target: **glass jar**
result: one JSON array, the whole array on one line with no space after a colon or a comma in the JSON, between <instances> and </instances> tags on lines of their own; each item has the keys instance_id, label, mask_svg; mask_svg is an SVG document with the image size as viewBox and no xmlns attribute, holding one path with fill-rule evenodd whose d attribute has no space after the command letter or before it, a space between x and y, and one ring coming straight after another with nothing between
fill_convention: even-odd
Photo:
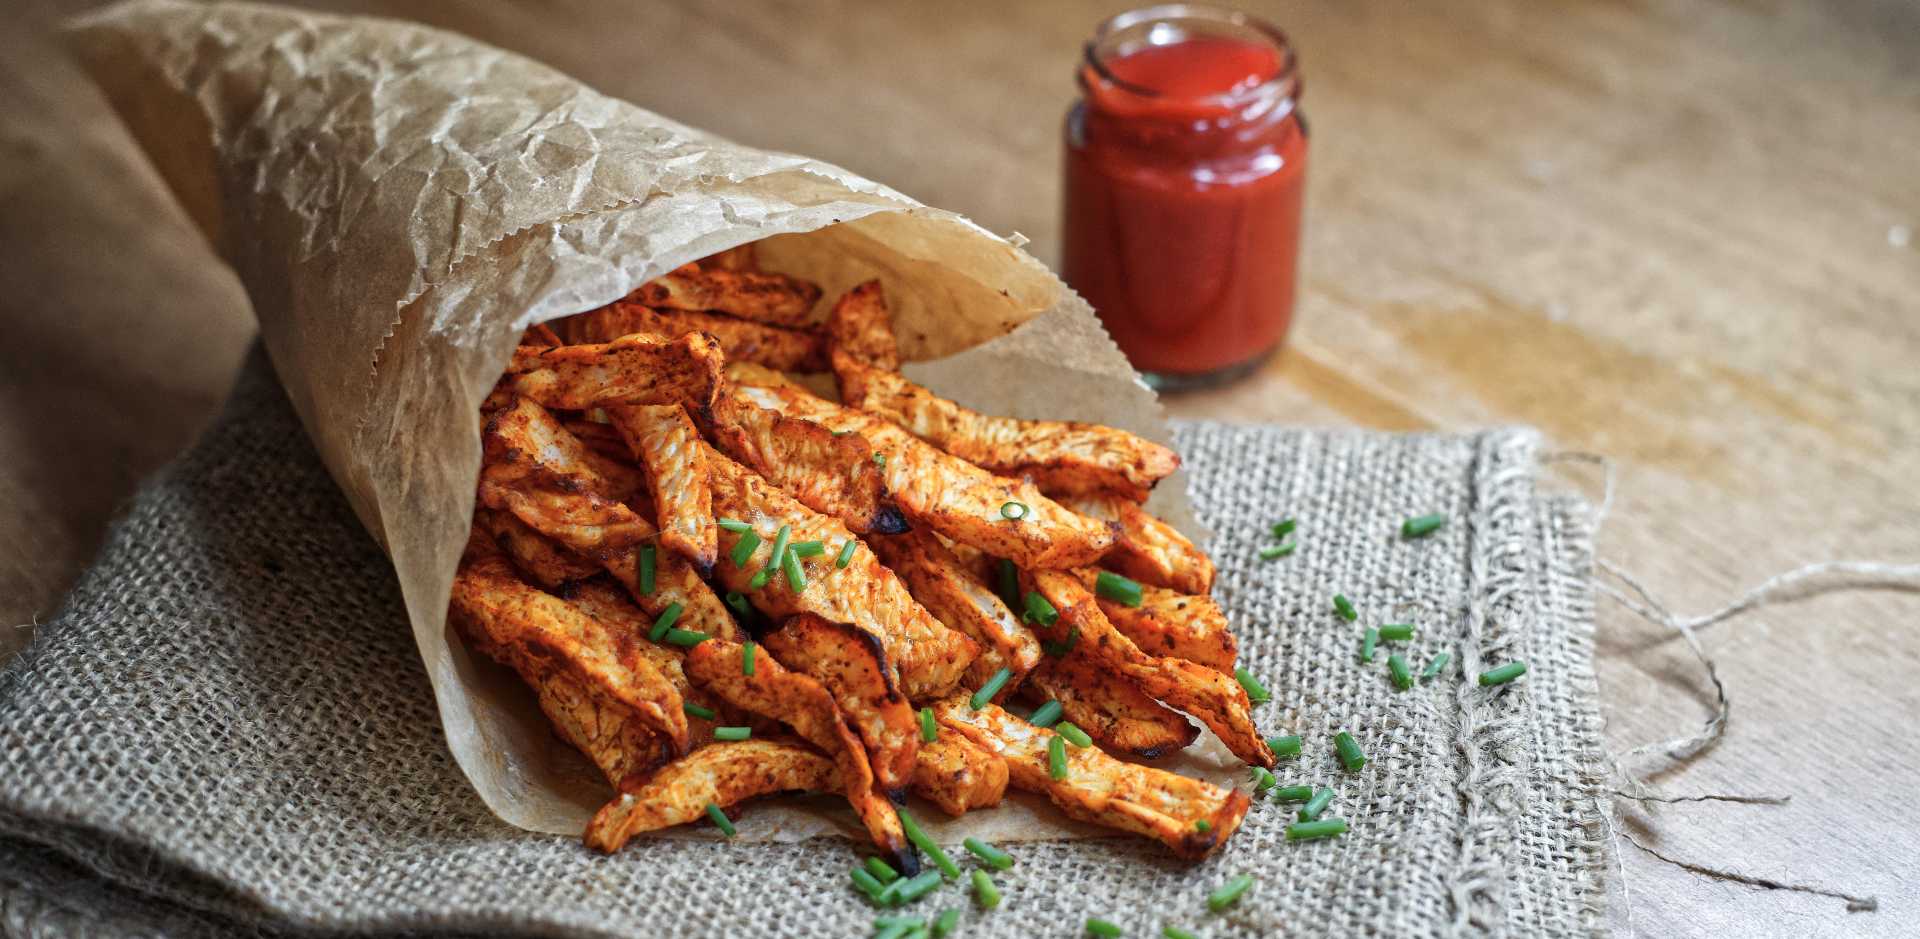
<instances>
[{"instance_id":1,"label":"glass jar","mask_svg":"<svg viewBox=\"0 0 1920 939\"><path fill-rule=\"evenodd\" d=\"M1301 90L1297 58L1281 31L1243 13L1201 5L1169 4L1126 12L1104 22L1087 43L1077 80L1083 96L1068 111L1065 129L1063 271L1067 282L1091 303L1122 350L1155 387L1179 388L1221 381L1251 372L1283 342L1293 312L1308 133L1298 105Z\"/></svg>"}]
</instances>

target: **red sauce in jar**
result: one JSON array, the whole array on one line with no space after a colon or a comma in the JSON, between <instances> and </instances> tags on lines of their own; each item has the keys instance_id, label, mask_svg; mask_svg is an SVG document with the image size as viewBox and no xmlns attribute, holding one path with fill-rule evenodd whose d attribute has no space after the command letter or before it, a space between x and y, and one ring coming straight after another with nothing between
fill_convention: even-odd
<instances>
[{"instance_id":1,"label":"red sauce in jar","mask_svg":"<svg viewBox=\"0 0 1920 939\"><path fill-rule=\"evenodd\" d=\"M1110 20L1090 44L1078 78L1084 95L1067 116L1063 275L1096 309L1112 336L1137 367L1160 385L1180 385L1250 369L1281 343L1291 320L1302 211L1307 136L1297 108L1298 78L1291 50L1280 33L1238 14L1186 6L1142 10Z\"/></svg>"}]
</instances>

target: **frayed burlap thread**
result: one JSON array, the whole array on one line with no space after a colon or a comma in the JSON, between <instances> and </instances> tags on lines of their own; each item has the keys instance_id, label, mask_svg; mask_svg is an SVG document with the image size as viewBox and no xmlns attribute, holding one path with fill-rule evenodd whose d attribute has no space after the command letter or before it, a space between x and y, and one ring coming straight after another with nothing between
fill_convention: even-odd
<instances>
[{"instance_id":1,"label":"frayed burlap thread","mask_svg":"<svg viewBox=\"0 0 1920 939\"><path fill-rule=\"evenodd\" d=\"M327 933L865 936L876 913L849 890L859 846L832 838L797 844L734 844L715 840L642 839L612 858L586 853L575 840L522 833L497 821L470 791L447 751L393 576L316 459L263 358L252 358L223 417L194 449L144 486L63 608L0 675L0 928L10 935L209 936ZM997 911L981 912L962 886L948 885L912 911L963 910L963 936L1076 935L1088 915L1123 924L1130 935L1154 935L1167 923L1202 935L1563 937L1604 934L1607 795L1592 663L1591 557L1584 505L1534 492L1537 437L1524 430L1435 436L1188 423L1177 428L1201 519L1216 532L1217 597L1234 620L1245 662L1277 693L1257 714L1268 733L1301 733L1307 750L1275 771L1284 783L1327 785L1352 831L1337 840L1289 844L1284 835L1294 807L1256 802L1242 829L1216 858L1184 864L1135 838L1008 845L1018 862L996 878L1005 898ZM1455 663L1435 681L1398 692L1387 679L1386 651L1401 651L1417 669L1445 650ZM1362 627L1409 620L1419 627L1413 642L1389 647L1370 665L1356 657ZM1495 690L1471 682L1479 667L1524 657L1532 670L1521 681ZM1293 557L1261 563L1271 523L1287 515L1299 518ZM1351 731L1372 759L1358 774L1340 770L1328 744L1335 731ZM1239 872L1259 879L1234 908L1208 913L1205 895ZM1432 537L1402 540L1397 527L1405 516L1445 512L1451 522ZM1331 611L1342 592L1361 610L1362 623L1347 623Z\"/></svg>"}]
</instances>

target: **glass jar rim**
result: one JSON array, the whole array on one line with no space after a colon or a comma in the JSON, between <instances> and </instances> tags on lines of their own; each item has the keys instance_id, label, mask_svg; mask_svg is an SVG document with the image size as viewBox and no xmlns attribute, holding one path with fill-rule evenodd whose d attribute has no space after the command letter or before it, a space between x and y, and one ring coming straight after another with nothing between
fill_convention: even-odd
<instances>
[{"instance_id":1,"label":"glass jar rim","mask_svg":"<svg viewBox=\"0 0 1920 939\"><path fill-rule=\"evenodd\" d=\"M1215 94L1178 96L1185 100L1230 105L1256 97L1280 95L1290 100L1298 94L1298 58L1286 33L1265 20L1238 10L1208 4L1186 3L1166 3L1129 10L1108 18L1099 25L1085 45L1083 54L1086 67L1104 82L1131 94L1149 98L1171 98L1165 91L1127 81L1112 73L1100 53L1102 45L1116 34L1147 23L1172 20L1212 20L1232 25L1256 34L1271 44L1280 57L1279 67L1272 76L1256 84Z\"/></svg>"}]
</instances>

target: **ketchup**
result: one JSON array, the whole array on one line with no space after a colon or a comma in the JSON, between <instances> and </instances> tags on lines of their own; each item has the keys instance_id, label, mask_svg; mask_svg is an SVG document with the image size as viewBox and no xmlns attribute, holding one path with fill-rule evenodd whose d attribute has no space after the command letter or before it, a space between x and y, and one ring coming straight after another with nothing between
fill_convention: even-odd
<instances>
[{"instance_id":1,"label":"ketchup","mask_svg":"<svg viewBox=\"0 0 1920 939\"><path fill-rule=\"evenodd\" d=\"M1240 14L1187 5L1138 10L1109 20L1090 43L1078 79L1084 95L1067 114L1063 267L1066 280L1092 304L1116 342L1151 382L1164 388L1194 385L1250 371L1283 341L1292 313L1302 209L1307 136L1297 108L1299 86L1293 54L1281 33Z\"/></svg>"}]
</instances>

